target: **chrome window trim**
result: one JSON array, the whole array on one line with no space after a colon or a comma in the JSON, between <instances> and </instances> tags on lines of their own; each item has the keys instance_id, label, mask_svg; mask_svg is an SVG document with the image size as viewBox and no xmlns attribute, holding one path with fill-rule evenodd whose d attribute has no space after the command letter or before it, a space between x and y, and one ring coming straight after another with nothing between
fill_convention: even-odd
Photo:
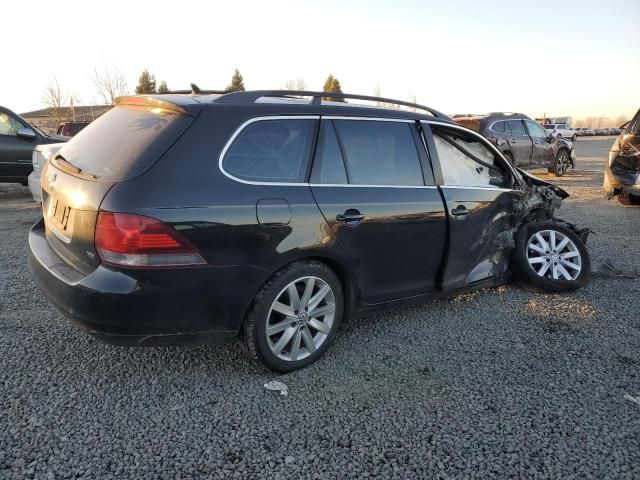
<instances>
[{"instance_id":1,"label":"chrome window trim","mask_svg":"<svg viewBox=\"0 0 640 480\"><path fill-rule=\"evenodd\" d=\"M261 121L278 120L319 120L321 115L269 115L250 118L240 125L228 140L219 156L218 165L221 172L227 177L237 182L250 185L292 186L308 186L307 182L279 182L257 181L244 180L233 175L226 171L223 166L224 157L235 140L246 127L253 123Z\"/></svg>"},{"instance_id":2,"label":"chrome window trim","mask_svg":"<svg viewBox=\"0 0 640 480\"><path fill-rule=\"evenodd\" d=\"M331 120L345 120L368 121L390 122L409 123L415 123L417 119L399 119L395 118L373 117L360 117L350 116L330 115L326 116L322 115L322 119Z\"/></svg>"},{"instance_id":3,"label":"chrome window trim","mask_svg":"<svg viewBox=\"0 0 640 480\"><path fill-rule=\"evenodd\" d=\"M444 185L440 187L443 189L454 189L477 190L499 191L508 192L517 192L521 191L517 189L512 189L500 187L488 186L466 186L462 185L460 186L450 185L448 186Z\"/></svg>"},{"instance_id":4,"label":"chrome window trim","mask_svg":"<svg viewBox=\"0 0 640 480\"><path fill-rule=\"evenodd\" d=\"M407 185L387 185L365 184L324 184L310 183L309 186L312 187L344 187L367 188L389 188L412 189L436 189L439 188L435 185L409 186Z\"/></svg>"}]
</instances>

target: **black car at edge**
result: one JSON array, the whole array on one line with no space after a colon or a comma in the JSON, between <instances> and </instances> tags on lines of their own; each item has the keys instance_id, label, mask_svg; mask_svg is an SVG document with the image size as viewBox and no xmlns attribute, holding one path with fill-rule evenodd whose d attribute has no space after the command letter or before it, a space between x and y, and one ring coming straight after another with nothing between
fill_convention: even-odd
<instances>
[{"instance_id":1,"label":"black car at edge","mask_svg":"<svg viewBox=\"0 0 640 480\"><path fill-rule=\"evenodd\" d=\"M568 193L512 167L496 148L479 135L430 108L388 99L318 92L257 91L214 95L202 93L123 97L117 106L80 132L46 163L41 174L43 219L32 227L29 237L29 266L39 287L59 309L89 333L108 343L135 345L185 344L242 339L251 355L270 368L284 372L312 363L328 348L343 320L362 313L507 282L512 276L537 289L562 291L578 288L586 282L590 266L585 245L586 231L554 218L553 213ZM328 98L382 101L412 107L411 111L324 101Z\"/></svg>"},{"instance_id":2,"label":"black car at edge","mask_svg":"<svg viewBox=\"0 0 640 480\"><path fill-rule=\"evenodd\" d=\"M0 182L15 182L26 186L28 182L28 176L33 171L32 158L33 150L38 145L68 141L68 137L53 135L55 136L46 135L31 125L24 119L7 108L0 106Z\"/></svg>"}]
</instances>

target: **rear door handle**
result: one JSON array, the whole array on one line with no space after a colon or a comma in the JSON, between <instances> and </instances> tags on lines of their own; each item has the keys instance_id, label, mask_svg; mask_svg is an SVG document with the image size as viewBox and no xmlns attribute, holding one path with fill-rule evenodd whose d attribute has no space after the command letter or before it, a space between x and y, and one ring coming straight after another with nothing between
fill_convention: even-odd
<instances>
[{"instance_id":1,"label":"rear door handle","mask_svg":"<svg viewBox=\"0 0 640 480\"><path fill-rule=\"evenodd\" d=\"M342 214L336 215L336 220L340 222L344 222L348 225L353 226L358 225L365 217L365 215L361 214L358 210L354 209L348 209Z\"/></svg>"},{"instance_id":2,"label":"rear door handle","mask_svg":"<svg viewBox=\"0 0 640 480\"><path fill-rule=\"evenodd\" d=\"M470 212L469 211L464 205L458 205L457 207L451 210L451 215L458 217L464 217L468 216Z\"/></svg>"}]
</instances>

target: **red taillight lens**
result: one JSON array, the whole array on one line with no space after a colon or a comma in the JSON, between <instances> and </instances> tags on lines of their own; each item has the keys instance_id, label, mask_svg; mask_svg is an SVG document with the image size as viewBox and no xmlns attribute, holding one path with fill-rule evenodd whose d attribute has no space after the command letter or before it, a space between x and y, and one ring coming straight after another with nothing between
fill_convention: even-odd
<instances>
[{"instance_id":1,"label":"red taillight lens","mask_svg":"<svg viewBox=\"0 0 640 480\"><path fill-rule=\"evenodd\" d=\"M100 257L104 262L131 267L196 265L206 263L195 247L172 227L158 220L148 217L134 214L116 213L101 211L98 216L95 235L95 246Z\"/></svg>"}]
</instances>

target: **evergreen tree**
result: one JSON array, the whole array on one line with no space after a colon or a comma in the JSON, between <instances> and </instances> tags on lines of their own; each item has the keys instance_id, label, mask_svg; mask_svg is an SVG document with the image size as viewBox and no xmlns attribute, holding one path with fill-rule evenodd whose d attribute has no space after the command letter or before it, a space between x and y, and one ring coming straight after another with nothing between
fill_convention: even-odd
<instances>
[{"instance_id":1,"label":"evergreen tree","mask_svg":"<svg viewBox=\"0 0 640 480\"><path fill-rule=\"evenodd\" d=\"M163 80L158 87L157 93L162 94L169 92L169 89L165 81Z\"/></svg>"},{"instance_id":2,"label":"evergreen tree","mask_svg":"<svg viewBox=\"0 0 640 480\"><path fill-rule=\"evenodd\" d=\"M156 81L154 76L146 69L144 69L139 78L138 84L135 89L135 94L153 94L157 92L156 87Z\"/></svg>"},{"instance_id":3,"label":"evergreen tree","mask_svg":"<svg viewBox=\"0 0 640 480\"><path fill-rule=\"evenodd\" d=\"M245 91L245 87L243 82L243 78L238 69L236 68L232 78L231 83L225 90L227 92L236 92Z\"/></svg>"},{"instance_id":4,"label":"evergreen tree","mask_svg":"<svg viewBox=\"0 0 640 480\"><path fill-rule=\"evenodd\" d=\"M343 93L341 87L339 80L330 73L324 84L323 89L324 92ZM326 97L325 100L331 101L344 102L344 99L337 99L329 97Z\"/></svg>"}]
</instances>

